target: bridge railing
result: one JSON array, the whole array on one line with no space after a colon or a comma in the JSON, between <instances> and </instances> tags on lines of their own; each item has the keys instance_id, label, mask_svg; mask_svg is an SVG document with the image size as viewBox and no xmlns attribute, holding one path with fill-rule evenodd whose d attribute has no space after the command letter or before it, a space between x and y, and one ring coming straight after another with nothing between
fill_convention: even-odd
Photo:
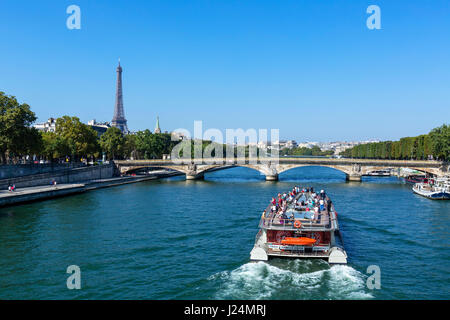
<instances>
[{"instance_id":1,"label":"bridge railing","mask_svg":"<svg viewBox=\"0 0 450 320\"><path fill-rule=\"evenodd\" d=\"M271 162L276 161L288 163L293 162L327 162L347 164L351 163L367 165L372 164L382 164L405 165L439 166L445 164L441 161L433 160L409 160L387 159L368 159L346 158L341 158L319 157L315 158L289 157L278 157L250 157L218 158L198 158L176 159L156 159L138 160L140 159L132 160L113 160L117 163L124 164L132 162L139 163L146 163L159 162L172 163L179 162L185 164L197 163L200 164L219 163L221 164L246 162L265 162L269 161Z\"/></svg>"}]
</instances>

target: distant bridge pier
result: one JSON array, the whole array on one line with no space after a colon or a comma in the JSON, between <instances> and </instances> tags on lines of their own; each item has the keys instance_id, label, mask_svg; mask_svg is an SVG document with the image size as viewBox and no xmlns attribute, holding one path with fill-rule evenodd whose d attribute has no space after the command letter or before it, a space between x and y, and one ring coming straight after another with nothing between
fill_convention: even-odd
<instances>
[{"instance_id":1,"label":"distant bridge pier","mask_svg":"<svg viewBox=\"0 0 450 320\"><path fill-rule=\"evenodd\" d=\"M266 175L265 177L267 182L268 181L278 181L279 179L279 178L278 174L273 174L275 175Z\"/></svg>"},{"instance_id":2,"label":"distant bridge pier","mask_svg":"<svg viewBox=\"0 0 450 320\"><path fill-rule=\"evenodd\" d=\"M361 182L362 180L362 175L348 174L346 174L346 181L353 182Z\"/></svg>"},{"instance_id":3,"label":"distant bridge pier","mask_svg":"<svg viewBox=\"0 0 450 320\"><path fill-rule=\"evenodd\" d=\"M204 173L202 172L203 173L195 174L186 174L186 180L203 180L204 178Z\"/></svg>"}]
</instances>

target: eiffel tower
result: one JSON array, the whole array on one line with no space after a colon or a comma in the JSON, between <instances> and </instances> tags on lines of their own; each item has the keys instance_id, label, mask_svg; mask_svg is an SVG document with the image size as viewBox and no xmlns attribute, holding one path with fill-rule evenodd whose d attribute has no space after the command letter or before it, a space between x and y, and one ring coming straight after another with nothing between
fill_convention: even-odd
<instances>
[{"instance_id":1,"label":"eiffel tower","mask_svg":"<svg viewBox=\"0 0 450 320\"><path fill-rule=\"evenodd\" d=\"M125 118L123 105L122 86L122 68L120 64L120 58L119 60L119 64L117 68L117 74L116 95L116 99L114 112L114 116L111 123L111 126L119 128L123 133L128 133L127 122Z\"/></svg>"}]
</instances>

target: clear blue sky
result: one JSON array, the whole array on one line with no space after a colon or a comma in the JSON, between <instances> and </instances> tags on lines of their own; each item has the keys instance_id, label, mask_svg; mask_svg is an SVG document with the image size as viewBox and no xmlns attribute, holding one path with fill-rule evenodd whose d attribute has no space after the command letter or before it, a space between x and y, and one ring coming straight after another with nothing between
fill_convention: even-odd
<instances>
[{"instance_id":1,"label":"clear blue sky","mask_svg":"<svg viewBox=\"0 0 450 320\"><path fill-rule=\"evenodd\" d=\"M203 120L204 128L279 128L281 138L302 141L360 140L369 138L392 139L424 133L450 120L450 0L419 1L299 0L290 1L238 0L170 1L76 0L34 1L0 0L0 89L31 105L40 121L64 115L76 115L82 120L110 121L113 115L117 61L120 56L124 71L123 82L125 114L131 130L154 129L157 114L163 131L181 128L193 129L193 120ZM81 7L81 30L67 30L66 25L66 9L71 3ZM367 7L376 3L381 9L381 30L370 30L366 27Z\"/></svg>"}]
</instances>

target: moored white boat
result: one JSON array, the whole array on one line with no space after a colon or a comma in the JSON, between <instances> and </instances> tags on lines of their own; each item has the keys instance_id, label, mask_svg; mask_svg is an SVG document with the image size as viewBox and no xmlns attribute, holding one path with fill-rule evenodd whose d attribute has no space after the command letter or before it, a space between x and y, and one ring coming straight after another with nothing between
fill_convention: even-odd
<instances>
[{"instance_id":1,"label":"moored white boat","mask_svg":"<svg viewBox=\"0 0 450 320\"><path fill-rule=\"evenodd\" d=\"M450 200L450 182L448 178L435 179L432 183L416 183L412 189L415 193L430 199L435 200Z\"/></svg>"},{"instance_id":2,"label":"moored white boat","mask_svg":"<svg viewBox=\"0 0 450 320\"><path fill-rule=\"evenodd\" d=\"M384 170L380 170L372 171L366 174L369 176L380 176L384 177L387 176L391 176L391 171L390 169L386 169Z\"/></svg>"}]
</instances>

